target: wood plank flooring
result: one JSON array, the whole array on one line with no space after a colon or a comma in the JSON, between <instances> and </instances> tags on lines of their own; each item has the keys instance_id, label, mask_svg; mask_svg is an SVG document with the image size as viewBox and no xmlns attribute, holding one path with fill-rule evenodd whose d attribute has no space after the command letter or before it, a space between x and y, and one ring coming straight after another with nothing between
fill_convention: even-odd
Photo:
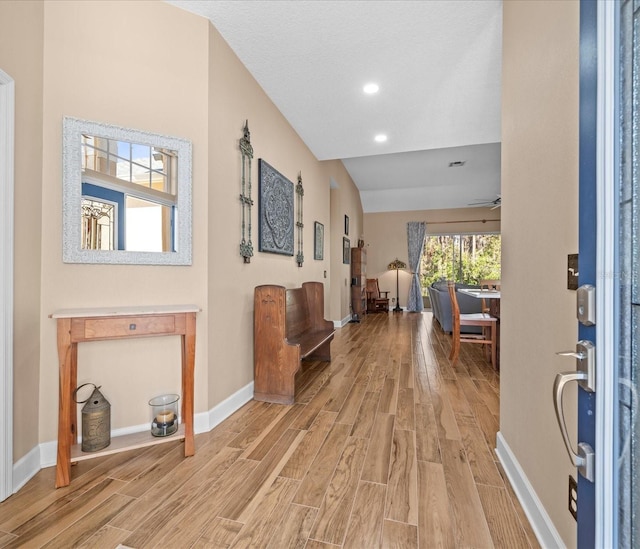
<instances>
[{"instance_id":1,"label":"wood plank flooring","mask_svg":"<svg viewBox=\"0 0 640 549\"><path fill-rule=\"evenodd\" d=\"M493 451L499 423L499 377L475 346L463 345L459 362L453 368L448 359L450 341L428 314L376 314L338 330L332 346L332 363L306 362L297 379L296 404L285 406L251 401L209 433L196 435L196 455L185 459L179 442L84 461L73 467L70 487L54 489L54 467L41 470L25 487L0 505L0 547L173 548L400 548L465 547L537 548L536 539Z\"/></svg>"}]
</instances>

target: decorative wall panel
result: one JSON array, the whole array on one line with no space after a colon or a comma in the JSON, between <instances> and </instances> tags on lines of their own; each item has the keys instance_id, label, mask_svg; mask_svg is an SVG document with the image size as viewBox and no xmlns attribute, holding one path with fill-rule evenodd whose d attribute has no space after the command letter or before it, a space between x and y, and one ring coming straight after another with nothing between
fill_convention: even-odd
<instances>
[{"instance_id":1,"label":"decorative wall panel","mask_svg":"<svg viewBox=\"0 0 640 549\"><path fill-rule=\"evenodd\" d=\"M259 230L259 251L294 256L294 184L262 159L259 159L259 217L260 221Z\"/></svg>"}]
</instances>

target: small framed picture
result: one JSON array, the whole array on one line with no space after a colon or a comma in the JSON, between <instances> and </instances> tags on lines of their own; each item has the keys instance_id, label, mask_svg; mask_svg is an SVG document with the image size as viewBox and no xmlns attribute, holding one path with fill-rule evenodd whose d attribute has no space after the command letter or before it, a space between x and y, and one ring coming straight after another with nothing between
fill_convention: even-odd
<instances>
[{"instance_id":1,"label":"small framed picture","mask_svg":"<svg viewBox=\"0 0 640 549\"><path fill-rule=\"evenodd\" d=\"M348 236L349 234L349 218L346 214L344 217L344 234Z\"/></svg>"},{"instance_id":2,"label":"small framed picture","mask_svg":"<svg viewBox=\"0 0 640 549\"><path fill-rule=\"evenodd\" d=\"M323 260L324 233L324 225L321 223L316 221L314 225L314 260Z\"/></svg>"},{"instance_id":3,"label":"small framed picture","mask_svg":"<svg viewBox=\"0 0 640 549\"><path fill-rule=\"evenodd\" d=\"M347 237L343 237L343 264L350 264L350 241Z\"/></svg>"}]
</instances>

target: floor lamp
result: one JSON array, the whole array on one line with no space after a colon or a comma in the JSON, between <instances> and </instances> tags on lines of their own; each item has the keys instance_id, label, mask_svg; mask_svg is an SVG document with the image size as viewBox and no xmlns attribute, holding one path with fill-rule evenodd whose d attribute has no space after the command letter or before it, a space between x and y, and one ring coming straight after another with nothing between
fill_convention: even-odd
<instances>
[{"instance_id":1,"label":"floor lamp","mask_svg":"<svg viewBox=\"0 0 640 549\"><path fill-rule=\"evenodd\" d=\"M396 270L396 304L392 312L401 312L402 310L399 304L399 269L406 269L406 264L398 259L393 260L388 266L388 270Z\"/></svg>"}]
</instances>

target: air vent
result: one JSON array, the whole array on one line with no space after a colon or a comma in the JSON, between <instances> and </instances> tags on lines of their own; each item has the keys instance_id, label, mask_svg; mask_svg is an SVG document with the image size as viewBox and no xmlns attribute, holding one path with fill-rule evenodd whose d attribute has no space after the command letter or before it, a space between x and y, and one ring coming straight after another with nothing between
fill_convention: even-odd
<instances>
[{"instance_id":1,"label":"air vent","mask_svg":"<svg viewBox=\"0 0 640 549\"><path fill-rule=\"evenodd\" d=\"M462 167L467 162L465 161L453 161L449 163L449 167L451 168Z\"/></svg>"}]
</instances>

